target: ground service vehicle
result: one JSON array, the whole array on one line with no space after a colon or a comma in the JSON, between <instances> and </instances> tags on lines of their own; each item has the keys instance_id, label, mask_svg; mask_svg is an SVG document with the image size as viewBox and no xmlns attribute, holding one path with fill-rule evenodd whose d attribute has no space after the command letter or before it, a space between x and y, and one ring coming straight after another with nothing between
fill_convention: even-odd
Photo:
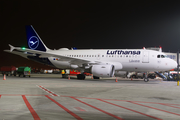
<instances>
[{"instance_id":1,"label":"ground service vehicle","mask_svg":"<svg viewBox=\"0 0 180 120\"><path fill-rule=\"evenodd\" d=\"M9 76L15 75L16 69L16 67L14 66L5 66L1 67L1 70L0 70L3 76L5 73L6 76L11 75Z\"/></svg>"},{"instance_id":2,"label":"ground service vehicle","mask_svg":"<svg viewBox=\"0 0 180 120\"><path fill-rule=\"evenodd\" d=\"M30 77L31 72L31 68L27 67L19 67L17 71L16 70L16 74L18 74L20 78L21 75L23 75L23 77L29 76Z\"/></svg>"},{"instance_id":3,"label":"ground service vehicle","mask_svg":"<svg viewBox=\"0 0 180 120\"><path fill-rule=\"evenodd\" d=\"M74 70L66 69L67 70L63 70L61 71L62 75L62 78L67 78L69 76L67 75L75 76L79 74L81 74L78 70Z\"/></svg>"}]
</instances>

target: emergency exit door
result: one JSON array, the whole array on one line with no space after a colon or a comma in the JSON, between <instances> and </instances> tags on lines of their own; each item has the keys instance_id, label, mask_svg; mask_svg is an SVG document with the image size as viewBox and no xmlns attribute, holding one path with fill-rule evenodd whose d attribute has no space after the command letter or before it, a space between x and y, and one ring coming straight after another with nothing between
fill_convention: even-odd
<instances>
[{"instance_id":1,"label":"emergency exit door","mask_svg":"<svg viewBox=\"0 0 180 120\"><path fill-rule=\"evenodd\" d=\"M147 51L143 51L143 54L142 63L149 63L149 52Z\"/></svg>"}]
</instances>

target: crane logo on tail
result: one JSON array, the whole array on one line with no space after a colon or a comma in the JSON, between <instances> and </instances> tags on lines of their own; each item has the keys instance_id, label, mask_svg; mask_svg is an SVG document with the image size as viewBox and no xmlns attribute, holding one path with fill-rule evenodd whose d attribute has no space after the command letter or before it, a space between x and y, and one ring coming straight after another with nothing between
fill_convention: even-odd
<instances>
[{"instance_id":1,"label":"crane logo on tail","mask_svg":"<svg viewBox=\"0 0 180 120\"><path fill-rule=\"evenodd\" d=\"M39 44L39 39L35 36L31 36L33 37L30 37L28 44L29 48L34 49L36 49L37 48Z\"/></svg>"}]
</instances>

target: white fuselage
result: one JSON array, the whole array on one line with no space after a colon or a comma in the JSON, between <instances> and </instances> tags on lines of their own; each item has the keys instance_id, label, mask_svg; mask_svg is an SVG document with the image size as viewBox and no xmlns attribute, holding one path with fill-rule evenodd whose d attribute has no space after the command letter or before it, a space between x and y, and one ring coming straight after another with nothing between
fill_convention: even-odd
<instances>
[{"instance_id":1,"label":"white fuselage","mask_svg":"<svg viewBox=\"0 0 180 120\"><path fill-rule=\"evenodd\" d=\"M160 56L165 56L165 54L161 52L151 50L137 49L108 49L104 50L50 50L46 52L50 53L54 53L65 56L70 58L74 58L78 59L87 60L94 62L94 61L98 62L109 63L107 64L112 64L115 66L115 70L117 71L121 70L122 71L145 71L143 72L150 71L164 71L172 69L172 68L177 66L177 63L174 61L166 57L162 57ZM53 65L58 68L67 69L77 69L81 67L76 64L71 63L73 62L68 61L54 57L48 57L48 58ZM159 55L160 57L157 56Z\"/></svg>"}]
</instances>

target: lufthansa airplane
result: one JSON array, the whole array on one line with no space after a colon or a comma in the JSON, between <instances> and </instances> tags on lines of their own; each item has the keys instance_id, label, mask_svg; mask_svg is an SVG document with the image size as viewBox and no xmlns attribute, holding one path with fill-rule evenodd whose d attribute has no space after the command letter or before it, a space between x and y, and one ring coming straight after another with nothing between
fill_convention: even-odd
<instances>
[{"instance_id":1,"label":"lufthansa airplane","mask_svg":"<svg viewBox=\"0 0 180 120\"><path fill-rule=\"evenodd\" d=\"M158 51L142 49L86 49L74 50L72 49L70 50L66 48L62 48L58 50L52 50L46 47L46 46L41 39L35 30L32 25L31 25L26 26L27 39L27 43L29 48L13 47L15 46L9 45L11 50L4 50L4 51L19 55L26 58L48 65L58 68L65 69L76 69L81 71L81 73L85 72L89 72L93 74L94 78L105 77L121 76L126 71L136 71L140 72L159 71L165 71L176 68L177 66L177 62L169 58L163 53ZM76 76L79 79L85 79L85 75L84 74L80 74ZM144 81L148 81L148 77L145 77Z\"/></svg>"}]
</instances>

